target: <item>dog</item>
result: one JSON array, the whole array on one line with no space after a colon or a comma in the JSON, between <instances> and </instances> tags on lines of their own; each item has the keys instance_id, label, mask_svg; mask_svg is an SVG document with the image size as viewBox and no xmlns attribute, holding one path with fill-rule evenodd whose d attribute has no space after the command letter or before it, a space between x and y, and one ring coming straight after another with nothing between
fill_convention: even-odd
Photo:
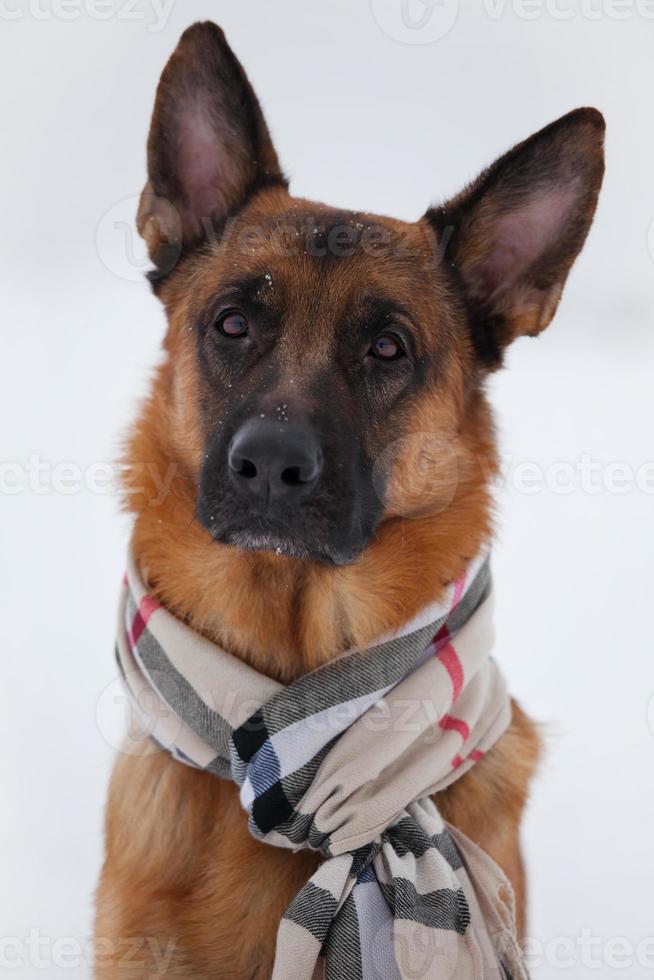
<instances>
[{"instance_id":1,"label":"dog","mask_svg":"<svg viewBox=\"0 0 654 980\"><path fill-rule=\"evenodd\" d=\"M540 334L554 316L567 275L591 225L602 180L604 121L595 108L575 110L511 149L457 196L412 223L338 209L291 197L256 95L219 27L200 22L184 32L160 79L148 141L148 177L136 220L154 265L149 279L167 314L164 357L125 449L125 504L134 517L132 550L159 602L200 633L274 680L286 683L403 625L440 594L493 534L492 484L498 469L492 417L483 387L514 339ZM284 909L322 860L318 854L273 848L250 836L235 784L183 765L144 738L140 748L119 756L111 782L106 818L106 858L96 896L96 978L270 978L277 930ZM513 701L510 727L486 756L436 798L439 812L496 860L514 888L519 932L526 928L525 876L520 845L520 818L541 749L536 726Z\"/></svg>"}]
</instances>

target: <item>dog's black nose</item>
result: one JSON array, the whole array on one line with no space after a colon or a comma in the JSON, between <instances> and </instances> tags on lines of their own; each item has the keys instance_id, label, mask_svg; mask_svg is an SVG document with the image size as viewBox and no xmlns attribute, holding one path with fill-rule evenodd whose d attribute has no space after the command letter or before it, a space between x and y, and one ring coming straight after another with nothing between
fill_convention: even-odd
<instances>
[{"instance_id":1,"label":"dog's black nose","mask_svg":"<svg viewBox=\"0 0 654 980\"><path fill-rule=\"evenodd\" d=\"M310 491L317 482L322 468L322 453L316 436L308 426L262 418L248 420L235 434L228 449L228 464L231 476L237 486L245 493L251 493L264 502L277 499L298 497Z\"/></svg>"}]
</instances>

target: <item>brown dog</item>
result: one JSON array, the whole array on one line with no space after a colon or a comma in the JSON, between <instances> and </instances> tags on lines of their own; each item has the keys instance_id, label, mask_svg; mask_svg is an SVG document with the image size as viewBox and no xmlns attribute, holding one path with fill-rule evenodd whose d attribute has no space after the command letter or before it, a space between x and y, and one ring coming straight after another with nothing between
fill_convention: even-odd
<instances>
[{"instance_id":1,"label":"brown dog","mask_svg":"<svg viewBox=\"0 0 654 980\"><path fill-rule=\"evenodd\" d=\"M409 619L453 580L492 532L490 484L496 471L493 426L483 384L513 338L540 333L555 313L565 279L591 225L603 172L603 119L593 108L574 111L508 152L460 195L413 224L334 209L291 197L255 95L220 29L207 22L187 29L161 77L148 144L149 179L137 218L155 267L151 279L169 317L164 359L128 445L126 503L135 516L134 551L160 601L201 632L267 674L285 682L329 660L353 644L363 646ZM181 765L144 743L143 752L120 757L112 780L107 816L107 857L97 895L98 978L269 978L279 918L320 858L270 847L250 837L235 785ZM490 753L436 800L442 814L495 858L513 883L524 929L525 895L518 826L540 745L533 725L515 704L512 726ZM159 483L167 473L174 476L162 501ZM287 425L272 424L281 412Z\"/></svg>"}]
</instances>

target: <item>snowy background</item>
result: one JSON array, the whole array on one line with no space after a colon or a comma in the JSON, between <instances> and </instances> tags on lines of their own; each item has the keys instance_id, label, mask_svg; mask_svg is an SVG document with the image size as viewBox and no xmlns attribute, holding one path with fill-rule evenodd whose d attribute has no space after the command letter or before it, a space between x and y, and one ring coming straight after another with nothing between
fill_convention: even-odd
<instances>
[{"instance_id":1,"label":"snowy background","mask_svg":"<svg viewBox=\"0 0 654 980\"><path fill-rule=\"evenodd\" d=\"M654 548L654 335L654 233L654 5L646 0L484 0L478 3L432 2L391 0L211 0L4 0L0 5L1 256L0 483L2 681L0 685L0 976L88 978L85 946L91 934L92 894L101 861L102 812L119 721L111 709L115 604L128 529L109 479L110 464L158 355L164 317L141 276L142 255L128 227L144 177L144 144L157 78L181 31L195 19L212 18L224 27L259 94L294 192L340 205L416 219L430 203L450 194L510 145L577 105L596 105L608 118L607 175L595 223L552 328L537 341L520 341L492 385L507 473L498 495L499 533L495 554L500 658L516 697L548 730L547 754L524 823L531 896L532 971L535 979L620 977L636 980L654 975L654 674L651 565Z\"/></svg>"}]
</instances>

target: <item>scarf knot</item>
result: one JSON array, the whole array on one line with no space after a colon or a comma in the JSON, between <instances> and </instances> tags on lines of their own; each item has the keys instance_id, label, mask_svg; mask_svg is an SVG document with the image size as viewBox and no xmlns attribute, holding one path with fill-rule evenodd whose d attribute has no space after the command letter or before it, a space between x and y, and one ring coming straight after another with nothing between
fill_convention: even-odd
<instances>
[{"instance_id":1,"label":"scarf knot","mask_svg":"<svg viewBox=\"0 0 654 980\"><path fill-rule=\"evenodd\" d=\"M150 735L181 762L237 782L252 836L274 846L318 851L325 858L285 912L279 930L273 980L402 980L409 977L488 978L525 977L514 933L510 886L495 864L456 829L445 824L432 798L476 763L509 726L511 708L505 683L490 653L493 642L488 559L480 555L445 595L398 632L383 638L371 649L351 651L285 687L262 675L182 624L150 596L131 557L123 596L117 643L118 663L137 712L145 719Z\"/></svg>"}]
</instances>

